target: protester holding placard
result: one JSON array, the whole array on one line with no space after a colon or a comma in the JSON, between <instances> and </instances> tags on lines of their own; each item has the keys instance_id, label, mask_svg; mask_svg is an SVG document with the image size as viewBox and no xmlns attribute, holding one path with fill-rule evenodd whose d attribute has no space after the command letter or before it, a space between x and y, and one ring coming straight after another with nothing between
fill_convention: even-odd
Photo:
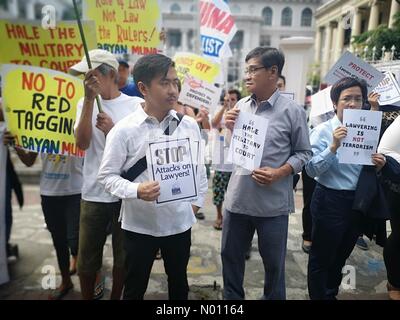
<instances>
[{"instance_id":1,"label":"protester holding placard","mask_svg":"<svg viewBox=\"0 0 400 320\"><path fill-rule=\"evenodd\" d=\"M49 296L49 300L58 300L63 298L73 287L71 279L71 274L75 271L70 269L70 253L72 257L71 265L74 269L78 253L80 204L82 183L82 175L83 159L77 157L48 154L41 154L42 162L42 170L40 178L40 187L41 203L44 216L47 227L51 234L62 279L61 285ZM39 153L27 152L17 147L15 147L18 156L25 165L29 167L33 165ZM14 136L7 131L4 136L4 144L9 145L14 145Z\"/></svg>"},{"instance_id":2,"label":"protester holding placard","mask_svg":"<svg viewBox=\"0 0 400 320\"><path fill-rule=\"evenodd\" d=\"M262 155L260 168L254 170L248 174L243 168L235 167L230 180L225 200L225 206L221 253L223 269L224 289L224 299L244 299L243 279L245 264L245 254L257 229L258 236L259 250L263 260L265 273L264 299L286 299L285 278L285 262L289 211L294 213L294 203L292 186L294 173L299 172L311 155L305 110L293 101L280 95L277 85L278 78L281 73L284 63L284 55L275 48L259 47L252 50L246 57L245 82L247 90L253 94L249 97L241 99L233 109L227 112L225 118L227 128L232 129L241 111L261 117L269 123Z\"/></svg>"},{"instance_id":3,"label":"protester holding placard","mask_svg":"<svg viewBox=\"0 0 400 320\"><path fill-rule=\"evenodd\" d=\"M117 124L108 134L103 158L98 175L98 180L109 193L122 199L121 219L124 236L124 246L126 254L126 273L124 299L142 300L146 291L155 255L159 248L161 251L168 280L169 300L186 300L188 296L187 266L189 261L191 240L191 227L196 221L194 214L203 204L208 185L204 165L199 164L201 135L195 119L178 114L173 109L178 97L178 77L172 60L165 56L157 54L142 57L136 62L133 72L135 81L145 100L141 108ZM195 188L197 192L197 200L186 200L178 197L193 190L193 185L180 184L181 178L193 177L193 164L182 166L182 157L188 159L190 146L196 149L196 172L198 182ZM173 147L154 148L154 146L164 144L170 141ZM183 140L186 148L174 147ZM173 187L169 192L163 191L167 185ZM150 173L162 178L156 180ZM171 182L171 177L176 180L176 184ZM161 206L161 199L166 202Z\"/></svg>"},{"instance_id":4,"label":"protester holding placard","mask_svg":"<svg viewBox=\"0 0 400 320\"><path fill-rule=\"evenodd\" d=\"M400 182L394 181L393 176L388 177L383 176L382 182L386 190L386 196L391 214L390 220L391 224L391 232L385 244L383 252L384 260L387 272L388 283L387 286L390 299L396 300L400 300L400 262L399 258L400 238L400 214L399 210L400 206ZM380 106L378 103L380 96L377 92L373 92L367 97L372 110L379 110L383 111L381 131L381 138L378 151L395 159L400 163L400 141L399 137L400 119L400 107L391 105L387 105Z\"/></svg>"},{"instance_id":5,"label":"protester holding placard","mask_svg":"<svg viewBox=\"0 0 400 320\"><path fill-rule=\"evenodd\" d=\"M317 181L311 204L311 211L313 224L312 229L312 246L309 254L308 273L308 291L311 299L335 299L338 292L342 277L342 269L351 253L361 232L361 212L352 209L355 196L355 192L362 167L363 165L339 163L337 152L341 145L341 141L347 134L347 128L342 125L344 109L361 109L367 98L367 88L365 82L352 78L343 78L334 84L330 93L332 102L336 111L336 117L319 125L311 131L310 135L313 157L306 166L307 173ZM385 165L385 157L380 154L372 154L372 162L378 171Z\"/></svg>"},{"instance_id":6,"label":"protester holding placard","mask_svg":"<svg viewBox=\"0 0 400 320\"><path fill-rule=\"evenodd\" d=\"M227 130L223 116L227 111L235 106L237 102L241 99L241 95L239 91L235 89L230 89L224 97L223 104L213 118L211 122L214 133L213 150L213 156L212 165L215 171L212 183L213 195L213 203L216 207L217 211L217 217L213 225L214 229L218 230L222 230L222 224L223 220L222 207L225 195L233 168L233 164L226 163L226 153L229 142L225 141L226 133Z\"/></svg>"},{"instance_id":7,"label":"protester holding placard","mask_svg":"<svg viewBox=\"0 0 400 320\"><path fill-rule=\"evenodd\" d=\"M390 220L391 224L391 233L388 238L384 248L383 253L387 274L388 281L387 286L389 293L389 298L393 300L400 300L400 258L399 254L400 250L400 184L398 180L400 178L398 174L396 182L393 176L385 181L387 188L386 194L391 211L391 216ZM395 159L400 165L400 117L397 117L395 121L388 128L383 135L379 145L378 151Z\"/></svg>"},{"instance_id":8,"label":"protester holding placard","mask_svg":"<svg viewBox=\"0 0 400 320\"><path fill-rule=\"evenodd\" d=\"M124 275L124 256L122 238L122 232L118 218L120 210L120 201L117 197L106 192L103 186L97 182L97 175L104 149L106 136L116 122L140 108L140 104L143 100L137 97L129 97L119 91L118 86L118 61L112 54L104 50L98 49L89 51L93 69L89 70L85 56L78 64L72 67L70 72L74 74L85 74L84 86L86 95L78 102L75 129L76 142L80 149L86 150L83 172L83 179L80 227L80 244L78 256L78 273L80 278L82 295L84 299L93 299L94 288L96 273L101 269L102 263L103 249L107 235L107 229L111 224L113 248L113 281L111 299L120 299L123 287ZM94 100L99 95L103 112L99 112Z\"/></svg>"}]
</instances>

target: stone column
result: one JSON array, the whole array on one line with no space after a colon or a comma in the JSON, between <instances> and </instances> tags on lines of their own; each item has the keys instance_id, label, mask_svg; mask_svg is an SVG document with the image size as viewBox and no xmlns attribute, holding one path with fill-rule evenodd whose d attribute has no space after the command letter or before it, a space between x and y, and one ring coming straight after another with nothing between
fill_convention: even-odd
<instances>
[{"instance_id":1,"label":"stone column","mask_svg":"<svg viewBox=\"0 0 400 320\"><path fill-rule=\"evenodd\" d=\"M379 5L379 1L375 0L373 0L371 5L370 14L368 25L368 31L372 30L377 28L379 21L379 12L380 10Z\"/></svg>"},{"instance_id":2,"label":"stone column","mask_svg":"<svg viewBox=\"0 0 400 320\"><path fill-rule=\"evenodd\" d=\"M291 92L295 94L295 101L301 105L304 105L306 80L307 74L312 58L312 49L314 45L314 40L310 37L293 37L289 38L283 39L280 42L280 47L283 51L285 55L285 64L282 72L286 77L287 82L286 87L286 92Z\"/></svg>"},{"instance_id":3,"label":"stone column","mask_svg":"<svg viewBox=\"0 0 400 320\"><path fill-rule=\"evenodd\" d=\"M25 2L26 14L26 19L30 20L34 20L35 18L35 5L34 1L30 0L29 0Z\"/></svg>"},{"instance_id":4,"label":"stone column","mask_svg":"<svg viewBox=\"0 0 400 320\"><path fill-rule=\"evenodd\" d=\"M344 40L345 31L344 26L342 20L344 19L342 19L338 21L337 26L337 35L336 39L335 44L334 61L337 61L341 55L343 50Z\"/></svg>"},{"instance_id":5,"label":"stone column","mask_svg":"<svg viewBox=\"0 0 400 320\"><path fill-rule=\"evenodd\" d=\"M320 61L321 41L322 41L321 36L321 30L318 26L316 33L315 47L314 60L316 62Z\"/></svg>"},{"instance_id":6,"label":"stone column","mask_svg":"<svg viewBox=\"0 0 400 320\"><path fill-rule=\"evenodd\" d=\"M186 52L187 50L188 52L188 34L187 30L182 30L181 36L182 38L181 45L182 51Z\"/></svg>"},{"instance_id":7,"label":"stone column","mask_svg":"<svg viewBox=\"0 0 400 320\"><path fill-rule=\"evenodd\" d=\"M19 13L19 11L18 0L9 0L8 5L9 11L12 17L18 17Z\"/></svg>"},{"instance_id":8,"label":"stone column","mask_svg":"<svg viewBox=\"0 0 400 320\"><path fill-rule=\"evenodd\" d=\"M391 5L389 18L389 22L388 24L389 28L393 28L394 24L394 18L393 16L400 11L400 5L396 0L392 0Z\"/></svg>"},{"instance_id":9,"label":"stone column","mask_svg":"<svg viewBox=\"0 0 400 320\"><path fill-rule=\"evenodd\" d=\"M321 75L323 78L326 74L329 68L330 62L331 38L332 40L332 27L331 23L328 23L325 28L326 35L325 40L326 38L323 51L323 56L321 68Z\"/></svg>"},{"instance_id":10,"label":"stone column","mask_svg":"<svg viewBox=\"0 0 400 320\"><path fill-rule=\"evenodd\" d=\"M360 34L361 32L361 28L362 12L363 11L356 7L353 19L351 36L356 36Z\"/></svg>"}]
</instances>

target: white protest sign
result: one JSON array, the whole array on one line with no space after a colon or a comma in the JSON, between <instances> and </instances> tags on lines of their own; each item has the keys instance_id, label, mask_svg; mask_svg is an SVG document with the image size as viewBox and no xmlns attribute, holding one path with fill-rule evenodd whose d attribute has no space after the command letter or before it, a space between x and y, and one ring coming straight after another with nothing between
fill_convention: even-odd
<instances>
[{"instance_id":1,"label":"white protest sign","mask_svg":"<svg viewBox=\"0 0 400 320\"><path fill-rule=\"evenodd\" d=\"M231 14L229 6L224 0L200 0L200 24L201 48L203 55L213 58L227 57L231 53L229 47L229 43L235 35L237 28L233 17Z\"/></svg>"},{"instance_id":2,"label":"white protest sign","mask_svg":"<svg viewBox=\"0 0 400 320\"><path fill-rule=\"evenodd\" d=\"M160 186L160 195L156 201L156 205L160 205L173 202L186 200L187 201L191 200L197 197L197 177L194 159L193 158L197 157L192 155L191 145L189 137L181 139L160 141L149 143L149 153L147 157L148 166L152 179L159 182Z\"/></svg>"},{"instance_id":3,"label":"white protest sign","mask_svg":"<svg viewBox=\"0 0 400 320\"><path fill-rule=\"evenodd\" d=\"M382 80L385 76L383 74L372 66L361 59L357 57L347 50L329 71L325 77L325 82L331 85L335 83L339 80L346 77L351 77L365 80L367 84L368 92L372 91Z\"/></svg>"},{"instance_id":4,"label":"white protest sign","mask_svg":"<svg viewBox=\"0 0 400 320\"><path fill-rule=\"evenodd\" d=\"M385 72L385 77L378 85L374 90L374 92L378 93L380 96L378 100L379 104L382 105L388 105L393 104L399 101L400 101L400 90L399 86L397 82L394 78L392 74L390 72L386 73Z\"/></svg>"},{"instance_id":5,"label":"white protest sign","mask_svg":"<svg viewBox=\"0 0 400 320\"><path fill-rule=\"evenodd\" d=\"M341 141L341 145L338 152L339 163L372 165L371 155L376 152L379 139L380 130L381 126L382 112L378 111L359 110L349 109L344 109L343 116L343 124L348 130L346 138Z\"/></svg>"},{"instance_id":6,"label":"white protest sign","mask_svg":"<svg viewBox=\"0 0 400 320\"><path fill-rule=\"evenodd\" d=\"M331 86L330 86L322 90L311 96L311 108L309 117L310 121L310 124L314 127L321 123L326 121L330 119L334 114L334 109L333 104L330 97Z\"/></svg>"},{"instance_id":7,"label":"white protest sign","mask_svg":"<svg viewBox=\"0 0 400 320\"><path fill-rule=\"evenodd\" d=\"M284 96L289 99L294 100L295 94L291 92L285 92L281 91L280 94L280 95Z\"/></svg>"},{"instance_id":8,"label":"white protest sign","mask_svg":"<svg viewBox=\"0 0 400 320\"><path fill-rule=\"evenodd\" d=\"M184 82L182 86L181 92L178 99L181 103L186 104L199 109L202 106L209 110L218 104L219 102L222 89L215 86L204 81L197 79L193 77L187 77Z\"/></svg>"},{"instance_id":9,"label":"white protest sign","mask_svg":"<svg viewBox=\"0 0 400 320\"><path fill-rule=\"evenodd\" d=\"M249 113L241 111L237 119L232 133L232 137L228 157L228 161L243 168L251 171L260 167L268 124L268 119Z\"/></svg>"},{"instance_id":10,"label":"white protest sign","mask_svg":"<svg viewBox=\"0 0 400 320\"><path fill-rule=\"evenodd\" d=\"M6 173L7 151L7 147L2 144L1 142L0 147L0 200L1 198L0 205L0 285L9 281L8 266L7 262L6 245L6 220L5 216L6 212L5 204L6 194ZM3 139L3 134L6 127L5 122L0 122L0 141L4 140Z\"/></svg>"}]
</instances>

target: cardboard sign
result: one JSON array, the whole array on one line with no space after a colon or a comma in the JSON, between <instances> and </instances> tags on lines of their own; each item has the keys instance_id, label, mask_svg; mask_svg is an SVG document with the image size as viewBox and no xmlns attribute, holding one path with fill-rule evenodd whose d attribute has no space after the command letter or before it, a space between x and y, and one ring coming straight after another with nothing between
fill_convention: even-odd
<instances>
[{"instance_id":1,"label":"cardboard sign","mask_svg":"<svg viewBox=\"0 0 400 320\"><path fill-rule=\"evenodd\" d=\"M383 80L384 76L383 74L372 66L361 59L357 57L348 51L346 51L335 64L330 70L327 74L325 78L325 82L331 85L335 83L339 80L346 77L351 77L365 80L367 84L368 92L370 92Z\"/></svg>"},{"instance_id":2,"label":"cardboard sign","mask_svg":"<svg viewBox=\"0 0 400 320\"><path fill-rule=\"evenodd\" d=\"M3 65L1 69L3 100L3 110L9 131L16 136L16 145L26 150L40 153L68 155L83 157L85 153L77 147L73 131L76 114L76 106L78 101L84 94L82 81L64 73L35 67L12 65Z\"/></svg>"},{"instance_id":3,"label":"cardboard sign","mask_svg":"<svg viewBox=\"0 0 400 320\"><path fill-rule=\"evenodd\" d=\"M388 105L396 103L400 101L400 89L398 83L391 73L389 72L385 73L385 77L374 90L374 92L379 93L380 97L379 97L378 101L380 105Z\"/></svg>"},{"instance_id":4,"label":"cardboard sign","mask_svg":"<svg viewBox=\"0 0 400 320\"><path fill-rule=\"evenodd\" d=\"M162 20L160 0L105 0L101 1L83 0L83 7L84 17L95 21L98 44L98 48L106 50L114 54L133 54L142 55L158 53L158 48L161 44L160 36Z\"/></svg>"},{"instance_id":5,"label":"cardboard sign","mask_svg":"<svg viewBox=\"0 0 400 320\"><path fill-rule=\"evenodd\" d=\"M69 68L80 61L84 55L83 45L81 40L77 23L75 21L71 22L62 21L58 22L55 29L43 29L40 21L8 20L3 20L0 20L0 41L2 48L0 51L0 64L11 64L30 65L60 71L67 73ZM93 21L83 21L83 27L89 51L96 48L96 42L95 27Z\"/></svg>"},{"instance_id":6,"label":"cardboard sign","mask_svg":"<svg viewBox=\"0 0 400 320\"><path fill-rule=\"evenodd\" d=\"M359 110L349 109L344 109L343 116L343 124L348 130L347 136L341 141L341 145L338 151L339 163L357 164L366 165L372 165L371 155L376 152L379 138L382 116L382 112L378 111Z\"/></svg>"},{"instance_id":7,"label":"cardboard sign","mask_svg":"<svg viewBox=\"0 0 400 320\"><path fill-rule=\"evenodd\" d=\"M266 134L268 126L268 121L266 118L249 113L241 111L235 123L230 146L228 158L228 162L233 163L243 168L251 171L260 167L262 157L263 153Z\"/></svg>"},{"instance_id":8,"label":"cardboard sign","mask_svg":"<svg viewBox=\"0 0 400 320\"><path fill-rule=\"evenodd\" d=\"M175 62L175 68L177 72L178 76L183 83L187 77L193 77L207 82L211 84L216 83L220 72L220 65L213 62L208 59L192 53L180 52L181 53L176 53L173 59Z\"/></svg>"},{"instance_id":9,"label":"cardboard sign","mask_svg":"<svg viewBox=\"0 0 400 320\"><path fill-rule=\"evenodd\" d=\"M228 57L230 52L229 47L229 43L234 36L237 30L234 18L231 14L228 4L222 0L200 0L200 24L201 44L201 48L203 55L215 58Z\"/></svg>"},{"instance_id":10,"label":"cardboard sign","mask_svg":"<svg viewBox=\"0 0 400 320\"><path fill-rule=\"evenodd\" d=\"M196 198L198 193L197 182L197 174L195 166L196 162L192 154L190 138L185 138L181 139L154 142L149 144L149 154L147 158L148 166L150 175L154 181L158 181L160 185L160 195L156 201L156 205L160 205L180 201L188 201Z\"/></svg>"},{"instance_id":11,"label":"cardboard sign","mask_svg":"<svg viewBox=\"0 0 400 320\"><path fill-rule=\"evenodd\" d=\"M222 89L215 86L206 82L192 77L188 77L184 82L182 88L179 98L179 100L181 103L189 105L196 108L204 107L209 110L217 105L218 105Z\"/></svg>"}]
</instances>

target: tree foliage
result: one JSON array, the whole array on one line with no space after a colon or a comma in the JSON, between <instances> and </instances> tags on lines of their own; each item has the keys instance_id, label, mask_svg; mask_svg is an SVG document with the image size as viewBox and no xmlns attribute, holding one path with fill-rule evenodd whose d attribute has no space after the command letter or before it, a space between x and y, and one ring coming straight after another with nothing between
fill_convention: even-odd
<instances>
[{"instance_id":1,"label":"tree foliage","mask_svg":"<svg viewBox=\"0 0 400 320\"><path fill-rule=\"evenodd\" d=\"M400 13L396 13L394 17L394 24L392 28L382 25L378 26L376 29L365 32L357 36L354 36L352 44L356 47L359 51L364 49L367 45L368 49L367 58L372 58L372 51L373 47L376 47L376 52L375 57L382 57L382 49L383 45L389 51L393 45L396 47L394 59L400 59Z\"/></svg>"}]
</instances>

